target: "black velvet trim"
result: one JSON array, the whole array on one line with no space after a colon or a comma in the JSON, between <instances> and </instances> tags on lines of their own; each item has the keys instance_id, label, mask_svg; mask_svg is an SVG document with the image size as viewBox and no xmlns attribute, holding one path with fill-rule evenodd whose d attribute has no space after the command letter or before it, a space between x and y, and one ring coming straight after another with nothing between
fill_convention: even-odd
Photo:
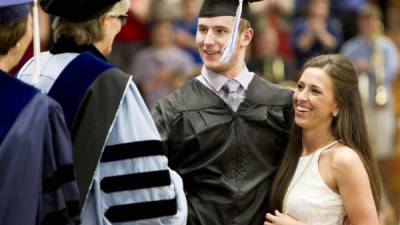
<instances>
[{"instance_id":1,"label":"black velvet trim","mask_svg":"<svg viewBox=\"0 0 400 225\"><path fill-rule=\"evenodd\" d=\"M80 199L83 204L85 202L95 171L101 157L101 153L104 147L104 143L107 139L108 132L114 120L121 101L124 95L129 81L129 77L121 71L115 68L104 71L93 83L81 102L75 116L74 121L70 129L73 142L74 163L75 169L80 172L75 174L80 192Z\"/></svg>"},{"instance_id":2,"label":"black velvet trim","mask_svg":"<svg viewBox=\"0 0 400 225\"><path fill-rule=\"evenodd\" d=\"M101 188L104 192L108 193L122 191L131 190L154 187L167 186L171 184L170 174L168 170L159 170L161 171L156 171L141 173L125 175L108 177L103 178L101 182Z\"/></svg>"},{"instance_id":3,"label":"black velvet trim","mask_svg":"<svg viewBox=\"0 0 400 225\"><path fill-rule=\"evenodd\" d=\"M144 141L127 143L109 146L107 146L104 150L101 158L101 162L106 162L115 161L133 158L140 157L158 155L164 155L163 146L161 141L157 140L151 140L149 141Z\"/></svg>"},{"instance_id":4,"label":"black velvet trim","mask_svg":"<svg viewBox=\"0 0 400 225\"><path fill-rule=\"evenodd\" d=\"M172 199L170 200L165 200L148 202L123 205L113 206L108 209L105 214L106 218L110 221L114 223L121 222L126 222L144 219L161 217L168 216L176 214L177 210L177 206L176 199Z\"/></svg>"},{"instance_id":5,"label":"black velvet trim","mask_svg":"<svg viewBox=\"0 0 400 225\"><path fill-rule=\"evenodd\" d=\"M40 224L43 225L63 225L70 224L71 219L79 215L80 213L80 205L78 200L74 201L72 201L66 202L67 207L62 209L58 211L51 212L46 215Z\"/></svg>"},{"instance_id":6,"label":"black velvet trim","mask_svg":"<svg viewBox=\"0 0 400 225\"><path fill-rule=\"evenodd\" d=\"M81 209L79 200L74 200L76 201L70 201L66 202L66 205L69 217L72 218L80 215L80 211Z\"/></svg>"},{"instance_id":7,"label":"black velvet trim","mask_svg":"<svg viewBox=\"0 0 400 225\"><path fill-rule=\"evenodd\" d=\"M55 212L52 212L46 215L46 217L42 220L41 225L53 225L55 224L60 225L64 225L68 224L68 220L67 216L66 211L64 208L63 210Z\"/></svg>"},{"instance_id":8,"label":"black velvet trim","mask_svg":"<svg viewBox=\"0 0 400 225\"><path fill-rule=\"evenodd\" d=\"M72 181L76 179L75 178L74 169L72 164L68 165L64 165L60 167L51 175L45 178L43 182L43 193L48 193L57 190L61 185Z\"/></svg>"}]
</instances>

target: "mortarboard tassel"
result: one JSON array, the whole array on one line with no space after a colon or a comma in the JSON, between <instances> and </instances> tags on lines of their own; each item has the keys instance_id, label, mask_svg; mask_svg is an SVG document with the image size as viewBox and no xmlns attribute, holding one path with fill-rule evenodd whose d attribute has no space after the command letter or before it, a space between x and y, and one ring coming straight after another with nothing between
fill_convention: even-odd
<instances>
[{"instance_id":1,"label":"mortarboard tassel","mask_svg":"<svg viewBox=\"0 0 400 225\"><path fill-rule=\"evenodd\" d=\"M40 74L41 67L40 62L40 40L39 21L39 20L38 0L34 0L33 11L33 37L34 57L34 67L32 80L32 84L35 85L38 83Z\"/></svg>"},{"instance_id":2,"label":"mortarboard tassel","mask_svg":"<svg viewBox=\"0 0 400 225\"><path fill-rule=\"evenodd\" d=\"M234 23L230 38L229 39L225 46L223 54L221 60L222 62L226 63L231 59L233 51L235 47L235 41L238 35L239 24L240 22L242 12L243 0L239 0L239 4L236 13Z\"/></svg>"}]
</instances>

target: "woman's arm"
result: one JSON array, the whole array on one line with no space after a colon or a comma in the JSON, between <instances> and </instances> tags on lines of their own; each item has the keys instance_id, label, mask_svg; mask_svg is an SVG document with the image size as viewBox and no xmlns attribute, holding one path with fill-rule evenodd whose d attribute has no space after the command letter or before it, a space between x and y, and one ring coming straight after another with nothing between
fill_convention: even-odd
<instances>
[{"instance_id":1,"label":"woman's arm","mask_svg":"<svg viewBox=\"0 0 400 225\"><path fill-rule=\"evenodd\" d=\"M378 215L373 196L368 175L362 161L356 152L349 148L344 147L334 152L332 163L333 176L343 202L344 208L349 221L353 225L379 225Z\"/></svg>"}]
</instances>

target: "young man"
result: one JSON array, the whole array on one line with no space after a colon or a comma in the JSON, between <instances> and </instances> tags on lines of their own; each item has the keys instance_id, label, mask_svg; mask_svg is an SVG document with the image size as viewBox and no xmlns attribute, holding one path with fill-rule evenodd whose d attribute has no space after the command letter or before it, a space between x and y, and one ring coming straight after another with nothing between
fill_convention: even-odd
<instances>
[{"instance_id":1,"label":"young man","mask_svg":"<svg viewBox=\"0 0 400 225\"><path fill-rule=\"evenodd\" d=\"M57 17L53 25L55 41L53 48L41 54L42 67L38 87L59 102L63 108L72 137L78 184L81 191L81 200L84 206L81 213L82 224L89 225L118 223L131 224L161 224L182 225L186 224L186 202L180 177L168 168L168 161L164 155L160 136L131 77L125 74L107 62L105 56L110 53L113 41L126 19L126 14L129 8L130 0L45 0L41 2L43 10ZM20 79L31 83L33 65L29 61L18 75Z\"/></svg>"},{"instance_id":2,"label":"young man","mask_svg":"<svg viewBox=\"0 0 400 225\"><path fill-rule=\"evenodd\" d=\"M188 224L193 225L239 224L244 225L258 225L263 223L271 181L280 157L286 146L289 126L291 119L291 92L270 83L249 72L244 61L246 49L251 42L253 31L249 24L250 10L246 0L241 7L236 0L205 0L200 10L196 40L204 65L202 73L156 105L153 116L167 148L170 165L182 176L189 208ZM242 17L235 17L237 8L242 10ZM234 91L233 86L238 87Z\"/></svg>"}]
</instances>

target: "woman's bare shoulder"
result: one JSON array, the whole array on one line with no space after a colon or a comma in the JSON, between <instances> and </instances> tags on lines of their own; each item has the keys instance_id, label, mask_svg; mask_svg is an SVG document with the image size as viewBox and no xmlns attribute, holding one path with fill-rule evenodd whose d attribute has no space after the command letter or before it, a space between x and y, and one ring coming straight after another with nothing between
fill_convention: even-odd
<instances>
[{"instance_id":1,"label":"woman's bare shoulder","mask_svg":"<svg viewBox=\"0 0 400 225\"><path fill-rule=\"evenodd\" d=\"M333 169L345 172L349 169L363 165L362 161L356 150L353 149L347 146L342 144L339 144L333 148L329 152L330 157L331 161L331 165Z\"/></svg>"},{"instance_id":2,"label":"woman's bare shoulder","mask_svg":"<svg viewBox=\"0 0 400 225\"><path fill-rule=\"evenodd\" d=\"M334 180L338 181L338 179L348 177L346 178L361 176L365 173L365 168L363 163L358 153L353 149L349 147L342 144L339 144L329 152L330 156L330 164L333 174Z\"/></svg>"}]
</instances>

